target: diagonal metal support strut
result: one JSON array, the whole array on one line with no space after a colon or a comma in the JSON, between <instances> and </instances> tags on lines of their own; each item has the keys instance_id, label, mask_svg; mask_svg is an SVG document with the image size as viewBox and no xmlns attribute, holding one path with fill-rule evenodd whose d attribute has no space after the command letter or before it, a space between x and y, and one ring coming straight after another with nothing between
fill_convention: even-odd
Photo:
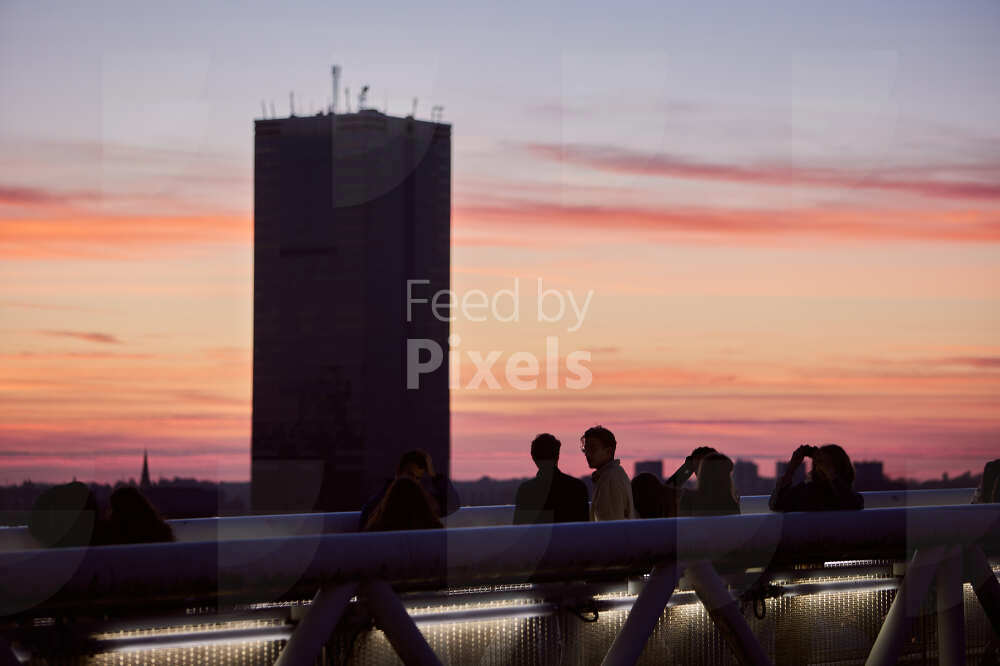
<instances>
[{"instance_id":1,"label":"diagonal metal support strut","mask_svg":"<svg viewBox=\"0 0 1000 666\"><path fill-rule=\"evenodd\" d=\"M961 666L965 664L966 650L964 600L962 570L962 546L953 546L947 551L946 558L938 568L935 581L936 590L938 651L938 663L945 666Z\"/></svg>"},{"instance_id":2,"label":"diagonal metal support strut","mask_svg":"<svg viewBox=\"0 0 1000 666\"><path fill-rule=\"evenodd\" d=\"M698 596L740 663L745 666L770 666L771 662L740 611L737 602L730 593L725 583L709 561L704 560L688 565L685 574L692 584Z\"/></svg>"},{"instance_id":3,"label":"diagonal metal support strut","mask_svg":"<svg viewBox=\"0 0 1000 666\"><path fill-rule=\"evenodd\" d=\"M398 655L406 665L431 666L441 666L441 663L389 584L383 581L376 580L365 583L362 589L367 598L373 615L378 626L383 631Z\"/></svg>"},{"instance_id":4,"label":"diagonal metal support strut","mask_svg":"<svg viewBox=\"0 0 1000 666\"><path fill-rule=\"evenodd\" d=\"M866 666L890 666L897 663L914 617L919 614L920 608L926 598L939 567L945 559L949 549L944 546L937 546L924 550L918 550L907 568L906 574L886 616L875 642L866 661Z\"/></svg>"},{"instance_id":5,"label":"diagonal metal support strut","mask_svg":"<svg viewBox=\"0 0 1000 666\"><path fill-rule=\"evenodd\" d=\"M992 626L994 633L1000 638L1000 584L981 546L977 545L966 550L965 556L966 576Z\"/></svg>"},{"instance_id":6,"label":"diagonal metal support strut","mask_svg":"<svg viewBox=\"0 0 1000 666\"><path fill-rule=\"evenodd\" d=\"M636 600L623 626L602 662L602 666L631 666L636 663L675 589L679 576L679 569L676 563L655 568Z\"/></svg>"},{"instance_id":7,"label":"diagonal metal support strut","mask_svg":"<svg viewBox=\"0 0 1000 666\"><path fill-rule=\"evenodd\" d=\"M316 594L311 605L277 660L274 666L308 666L314 663L322 648L330 636L358 588L355 582L334 587L322 587Z\"/></svg>"}]
</instances>

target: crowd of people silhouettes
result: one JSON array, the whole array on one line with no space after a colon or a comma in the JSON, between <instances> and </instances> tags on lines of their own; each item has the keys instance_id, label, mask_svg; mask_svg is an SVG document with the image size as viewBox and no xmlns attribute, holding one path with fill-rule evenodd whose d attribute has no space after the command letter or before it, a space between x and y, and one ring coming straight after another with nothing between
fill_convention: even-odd
<instances>
[{"instance_id":1,"label":"crowd of people silhouettes","mask_svg":"<svg viewBox=\"0 0 1000 666\"><path fill-rule=\"evenodd\" d=\"M75 547L93 545L132 544L174 541L174 536L171 528L142 493L133 486L118 487L110 496L110 510L106 516L99 510L95 495L85 484L76 481L53 486L42 493L34 503L29 520L29 533L44 547Z\"/></svg>"},{"instance_id":2,"label":"crowd of people silhouettes","mask_svg":"<svg viewBox=\"0 0 1000 666\"><path fill-rule=\"evenodd\" d=\"M520 484L515 501L515 523L593 521L647 518L732 515L740 513L739 496L733 479L734 463L730 458L713 448L705 446L696 447L676 471L664 481L649 472L637 474L631 481L616 456L617 442L613 432L598 424L588 429L581 438L581 449L592 472L593 498L584 517L588 497L585 485L557 469L560 441L548 433L538 435L532 442L532 457L539 469L536 477ZM864 508L864 499L854 488L854 467L848 454L837 443L819 446L803 445L794 451L769 500L770 510L778 512L859 510ZM987 463L973 502L1000 502L1000 463L999 459ZM805 480L795 484L796 473L807 457L812 459L811 469ZM687 487L692 475L696 480L694 487Z\"/></svg>"},{"instance_id":3,"label":"crowd of people silhouettes","mask_svg":"<svg viewBox=\"0 0 1000 666\"><path fill-rule=\"evenodd\" d=\"M733 460L711 447L697 447L664 483L654 474L642 473L630 480L616 455L618 443L612 431L598 424L586 430L580 439L582 452L592 472L593 498L582 481L562 472L558 466L561 442L549 432L537 435L531 442L530 454L539 472L517 488L513 524L555 523L695 516L720 516L740 513L739 496L733 480ZM175 539L171 528L136 486L121 486L111 494L109 514L102 515L93 492L84 484L76 481L51 487L37 498L30 517L29 532L42 546L51 547L168 542ZM359 530L380 531L443 528L442 518L457 510L461 500L447 476L435 472L430 454L417 448L401 455L395 474L361 509ZM835 443L819 446L801 445L793 453L768 500L772 512L853 510L864 509L864 498L854 490L854 467L846 451ZM986 463L973 503L1000 503L1000 459ZM806 480L794 484L794 476L807 457L813 460ZM687 486L692 475L696 481L693 488Z\"/></svg>"}]
</instances>

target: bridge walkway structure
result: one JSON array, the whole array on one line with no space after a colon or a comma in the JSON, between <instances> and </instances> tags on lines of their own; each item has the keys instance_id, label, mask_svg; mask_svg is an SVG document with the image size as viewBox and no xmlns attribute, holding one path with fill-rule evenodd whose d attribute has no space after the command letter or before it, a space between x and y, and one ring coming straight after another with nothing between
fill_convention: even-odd
<instances>
[{"instance_id":1,"label":"bridge walkway structure","mask_svg":"<svg viewBox=\"0 0 1000 666\"><path fill-rule=\"evenodd\" d=\"M11 663L386 663L707 663L769 664L844 663L980 663L995 646L1000 630L1000 589L995 570L1000 548L1000 505L932 504L933 496L921 495L910 505L850 512L795 513L510 526L510 507L461 510L444 530L362 533L349 531L356 513L211 519L217 538L204 538L207 523L176 523L176 543L53 549L24 548L24 530L0 530L0 664ZM948 503L955 493L937 496Z\"/></svg>"}]
</instances>

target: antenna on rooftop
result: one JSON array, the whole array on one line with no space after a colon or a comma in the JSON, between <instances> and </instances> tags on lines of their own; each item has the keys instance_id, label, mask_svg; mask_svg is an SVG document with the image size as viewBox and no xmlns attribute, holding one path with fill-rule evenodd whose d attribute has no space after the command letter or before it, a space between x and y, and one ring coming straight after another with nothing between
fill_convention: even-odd
<instances>
[{"instance_id":1,"label":"antenna on rooftop","mask_svg":"<svg viewBox=\"0 0 1000 666\"><path fill-rule=\"evenodd\" d=\"M417 109L418 102L418 98L414 97L412 103L412 105L411 116L415 118Z\"/></svg>"},{"instance_id":2,"label":"antenna on rooftop","mask_svg":"<svg viewBox=\"0 0 1000 666\"><path fill-rule=\"evenodd\" d=\"M294 117L295 115L294 104L294 92L290 91L289 95L290 105L290 117Z\"/></svg>"},{"instance_id":3,"label":"antenna on rooftop","mask_svg":"<svg viewBox=\"0 0 1000 666\"><path fill-rule=\"evenodd\" d=\"M432 122L440 122L442 119L444 107L440 105L436 105L432 107L431 118Z\"/></svg>"},{"instance_id":4,"label":"antenna on rooftop","mask_svg":"<svg viewBox=\"0 0 1000 666\"><path fill-rule=\"evenodd\" d=\"M345 113L351 113L350 104L350 88L345 86Z\"/></svg>"},{"instance_id":5,"label":"antenna on rooftop","mask_svg":"<svg viewBox=\"0 0 1000 666\"><path fill-rule=\"evenodd\" d=\"M362 88L358 98L358 112L365 108L365 104L367 99L367 95L369 90L369 86L365 84Z\"/></svg>"},{"instance_id":6,"label":"antenna on rooftop","mask_svg":"<svg viewBox=\"0 0 1000 666\"><path fill-rule=\"evenodd\" d=\"M331 113L336 113L339 94L339 87L341 68L339 65L332 65L332 73L333 100L331 108Z\"/></svg>"},{"instance_id":7,"label":"antenna on rooftop","mask_svg":"<svg viewBox=\"0 0 1000 666\"><path fill-rule=\"evenodd\" d=\"M274 102L273 99L270 103L270 114L271 118L275 118L276 116Z\"/></svg>"}]
</instances>

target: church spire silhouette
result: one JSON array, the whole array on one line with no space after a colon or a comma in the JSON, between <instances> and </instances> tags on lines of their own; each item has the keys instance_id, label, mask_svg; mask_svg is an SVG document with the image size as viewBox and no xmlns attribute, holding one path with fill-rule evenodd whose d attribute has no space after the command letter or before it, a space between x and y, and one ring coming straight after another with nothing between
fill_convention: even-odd
<instances>
[{"instance_id":1,"label":"church spire silhouette","mask_svg":"<svg viewBox=\"0 0 1000 666\"><path fill-rule=\"evenodd\" d=\"M148 464L148 451L144 449L143 464L140 483L140 487L147 490L151 485Z\"/></svg>"}]
</instances>

